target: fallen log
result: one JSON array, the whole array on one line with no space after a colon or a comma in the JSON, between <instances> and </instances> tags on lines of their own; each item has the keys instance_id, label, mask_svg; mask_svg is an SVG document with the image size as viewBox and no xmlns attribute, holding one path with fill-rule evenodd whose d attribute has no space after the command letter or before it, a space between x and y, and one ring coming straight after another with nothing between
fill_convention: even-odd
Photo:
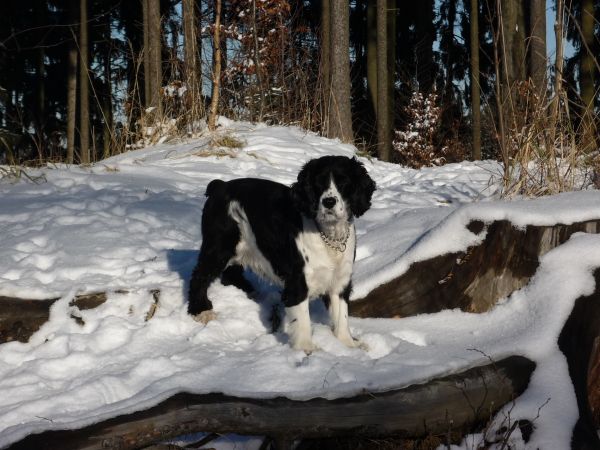
<instances>
[{"instance_id":1,"label":"fallen log","mask_svg":"<svg viewBox=\"0 0 600 450\"><path fill-rule=\"evenodd\" d=\"M13 341L26 342L49 318L51 307L59 298L37 300L0 296L0 344ZM79 294L75 296L70 305L81 311L96 308L107 300L107 292ZM154 315L160 296L160 291L155 289L148 292L153 298L154 302L146 316L147 321ZM81 325L84 324L79 316L72 314L71 318ZM118 290L114 293L127 294L125 290Z\"/></svg>"},{"instance_id":2,"label":"fallen log","mask_svg":"<svg viewBox=\"0 0 600 450\"><path fill-rule=\"evenodd\" d=\"M360 317L403 317L455 308L471 312L483 312L489 310L500 299L527 284L539 265L539 258L550 250L565 242L574 232L600 233L600 220L573 223L569 225L537 226L530 225L523 229L515 228L509 221L496 221L487 225L478 220L470 223L467 228L477 235L488 229L483 242L462 252L448 254L412 264L407 272L376 288L364 297L350 303L350 315Z\"/></svg>"},{"instance_id":3,"label":"fallen log","mask_svg":"<svg viewBox=\"0 0 600 450\"><path fill-rule=\"evenodd\" d=\"M27 342L33 333L35 333L49 318L50 312L50 308L59 298L53 298L42 300L35 300L0 296L0 344L6 342L14 341ZM106 301L106 293L90 293L76 296L71 304L81 310L90 309L98 306Z\"/></svg>"},{"instance_id":4,"label":"fallen log","mask_svg":"<svg viewBox=\"0 0 600 450\"><path fill-rule=\"evenodd\" d=\"M0 343L8 342L12 341L27 342L33 333L37 331L49 318L49 309L56 299L42 300L33 300L0 296Z\"/></svg>"},{"instance_id":5,"label":"fallen log","mask_svg":"<svg viewBox=\"0 0 600 450\"><path fill-rule=\"evenodd\" d=\"M282 398L256 400L231 397L219 394L197 395L182 393L174 396L150 409L114 418L77 430L49 431L27 437L9 448L13 450L34 449L90 450L101 449L130 449L141 448L169 438L200 431L209 432L280 436L291 439L338 436L350 434L358 436L387 436L391 435L413 437L446 433L450 430L470 431L486 422L502 406L523 392L536 365L525 357L513 356L498 362L393 391L378 393L366 393L354 397L332 400L318 398L306 401L298 401Z\"/></svg>"}]
</instances>

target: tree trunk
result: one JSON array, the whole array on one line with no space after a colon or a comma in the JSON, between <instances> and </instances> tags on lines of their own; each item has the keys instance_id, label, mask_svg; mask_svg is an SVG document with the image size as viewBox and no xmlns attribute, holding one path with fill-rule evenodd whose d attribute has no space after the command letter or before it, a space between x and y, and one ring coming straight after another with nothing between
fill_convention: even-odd
<instances>
[{"instance_id":1,"label":"tree trunk","mask_svg":"<svg viewBox=\"0 0 600 450\"><path fill-rule=\"evenodd\" d=\"M366 32L367 40L366 47L367 45L367 86L370 106L375 117L377 117L377 64L377 0L367 0L367 28Z\"/></svg>"},{"instance_id":2,"label":"tree trunk","mask_svg":"<svg viewBox=\"0 0 600 450\"><path fill-rule=\"evenodd\" d=\"M388 41L387 30L387 0L377 0L377 95L377 130L378 152L379 159L386 161L390 161L391 145L391 127L390 123L389 91L388 72L389 68L387 59L388 55L387 45Z\"/></svg>"},{"instance_id":3,"label":"tree trunk","mask_svg":"<svg viewBox=\"0 0 600 450\"><path fill-rule=\"evenodd\" d=\"M529 75L532 81L537 94L540 100L540 107L545 103L547 87L546 71L547 67L546 32L546 0L531 0L529 14Z\"/></svg>"},{"instance_id":4,"label":"tree trunk","mask_svg":"<svg viewBox=\"0 0 600 450\"><path fill-rule=\"evenodd\" d=\"M194 122L200 118L201 114L199 108L201 104L199 85L199 76L198 53L196 30L195 0L183 0L184 57L185 75L187 90L187 108L190 115L189 120L192 127Z\"/></svg>"},{"instance_id":5,"label":"tree trunk","mask_svg":"<svg viewBox=\"0 0 600 450\"><path fill-rule=\"evenodd\" d=\"M144 79L144 104L146 107L149 103L151 95L151 77L150 79L151 66L149 54L149 21L148 14L149 0L141 0L142 5L143 25L142 23L143 33L143 57Z\"/></svg>"},{"instance_id":6,"label":"tree trunk","mask_svg":"<svg viewBox=\"0 0 600 450\"><path fill-rule=\"evenodd\" d=\"M109 51L105 56L104 66L105 88L102 105L103 121L103 154L102 158L105 159L111 156L112 151L111 150L114 144L113 133L113 118L112 109L113 105L112 100L112 87L111 78L112 74L111 69L111 56Z\"/></svg>"},{"instance_id":7,"label":"tree trunk","mask_svg":"<svg viewBox=\"0 0 600 450\"><path fill-rule=\"evenodd\" d=\"M254 54L253 56L259 97L259 106L258 121L262 121L264 116L265 104L265 86L263 78L263 72L260 52L259 47L259 40L257 26L257 17L256 0L251 0L252 10L252 35L254 46Z\"/></svg>"},{"instance_id":8,"label":"tree trunk","mask_svg":"<svg viewBox=\"0 0 600 450\"><path fill-rule=\"evenodd\" d=\"M398 7L395 0L387 0L387 54L388 78L388 98L387 102L388 106L388 121L390 128L390 152L391 150L393 136L393 132L395 124L395 116L394 112L395 100L396 61L396 44Z\"/></svg>"},{"instance_id":9,"label":"tree trunk","mask_svg":"<svg viewBox=\"0 0 600 450\"><path fill-rule=\"evenodd\" d=\"M112 111L113 107L112 88L112 63L111 26L112 20L109 13L102 19L104 20L103 27L101 31L101 40L107 44L101 47L104 51L102 58L102 63L104 83L102 83L101 109L102 117L102 159L110 158L115 142L113 124L113 115Z\"/></svg>"},{"instance_id":10,"label":"tree trunk","mask_svg":"<svg viewBox=\"0 0 600 450\"><path fill-rule=\"evenodd\" d=\"M46 120L46 114L45 107L46 101L45 76L45 50L41 44L37 51L36 84L36 96L35 119L36 142L38 153L39 163L43 165L44 157L45 155L47 158L47 143L45 130Z\"/></svg>"},{"instance_id":11,"label":"tree trunk","mask_svg":"<svg viewBox=\"0 0 600 450\"><path fill-rule=\"evenodd\" d=\"M415 50L417 68L416 75L419 87L419 91L425 95L430 94L435 87L435 66L433 48L433 44L435 40L436 34L434 23L434 0L421 0L416 3L418 11L416 21L416 26L417 40Z\"/></svg>"},{"instance_id":12,"label":"tree trunk","mask_svg":"<svg viewBox=\"0 0 600 450\"><path fill-rule=\"evenodd\" d=\"M349 39L349 3L344 0L331 0L331 73L332 101L329 113L329 137L338 138L343 142L349 143L353 141L351 106Z\"/></svg>"},{"instance_id":13,"label":"tree trunk","mask_svg":"<svg viewBox=\"0 0 600 450\"><path fill-rule=\"evenodd\" d=\"M89 126L89 83L88 72L89 68L88 63L88 30L87 7L87 0L80 0L80 35L79 39L80 59L79 71L80 87L80 162L85 165L90 163Z\"/></svg>"},{"instance_id":14,"label":"tree trunk","mask_svg":"<svg viewBox=\"0 0 600 450\"><path fill-rule=\"evenodd\" d=\"M560 103L563 90L562 85L564 61L563 52L564 12L564 4L563 0L556 0L556 20L554 25L556 54L555 63L554 96L552 100L549 121L550 126L549 131L548 145L551 149L555 148L556 132L556 124L560 122Z\"/></svg>"},{"instance_id":15,"label":"tree trunk","mask_svg":"<svg viewBox=\"0 0 600 450\"><path fill-rule=\"evenodd\" d=\"M470 7L470 55L471 59L470 63L471 105L472 131L472 156L473 160L481 160L481 119L480 96L479 67L479 29L478 25L479 17L479 9L477 0L471 0Z\"/></svg>"},{"instance_id":16,"label":"tree trunk","mask_svg":"<svg viewBox=\"0 0 600 450\"><path fill-rule=\"evenodd\" d=\"M596 68L594 56L592 52L595 46L594 43L594 0L582 0L581 23L581 35L582 45L580 51L580 88L582 104L582 148L586 153L596 149L596 132L594 108L595 92L595 76Z\"/></svg>"},{"instance_id":17,"label":"tree trunk","mask_svg":"<svg viewBox=\"0 0 600 450\"><path fill-rule=\"evenodd\" d=\"M216 128L216 122L218 107L220 86L221 68L221 39L220 35L221 21L221 12L222 4L221 0L215 0L215 26L213 38L213 69L212 80L211 99L210 110L208 118L208 126L209 130L214 131Z\"/></svg>"},{"instance_id":18,"label":"tree trunk","mask_svg":"<svg viewBox=\"0 0 600 450\"><path fill-rule=\"evenodd\" d=\"M147 103L146 107L154 107L153 113L153 117L160 118L162 113L161 108L162 67L161 48L162 36L160 6L160 0L147 0L147 6L148 24L147 28L148 38L148 58L149 70L148 74L149 80L149 98L146 99Z\"/></svg>"},{"instance_id":19,"label":"tree trunk","mask_svg":"<svg viewBox=\"0 0 600 450\"><path fill-rule=\"evenodd\" d=\"M73 164L74 160L75 148L76 109L77 95L77 49L76 34L75 30L71 28L72 39L69 43L68 56L67 91L67 151L66 160L67 164ZM77 23L77 10L78 4L77 0L70 0L70 17L73 24Z\"/></svg>"},{"instance_id":20,"label":"tree trunk","mask_svg":"<svg viewBox=\"0 0 600 450\"><path fill-rule=\"evenodd\" d=\"M46 153L47 149L46 130L45 131L46 121L46 79L45 60L46 56L45 41L45 36L47 32L45 27L48 7L47 3L43 0L37 0L35 8L37 25L40 31L40 37L37 43L38 48L36 50L37 57L36 66L36 94L35 117L35 132L36 130L39 163L43 165L44 156L48 156Z\"/></svg>"},{"instance_id":21,"label":"tree trunk","mask_svg":"<svg viewBox=\"0 0 600 450\"><path fill-rule=\"evenodd\" d=\"M322 79L322 123L322 134L326 136L329 134L329 113L331 101L331 12L331 0L322 0L321 3L320 47L321 49L320 68Z\"/></svg>"},{"instance_id":22,"label":"tree trunk","mask_svg":"<svg viewBox=\"0 0 600 450\"><path fill-rule=\"evenodd\" d=\"M526 64L525 33L525 16L524 5L521 0L500 0L501 9L499 15L501 22L501 34L502 88L502 97L498 101L504 102L503 108L505 116L505 124L512 130L519 130L522 117L519 113L519 99L517 95L519 83L525 81Z\"/></svg>"}]
</instances>

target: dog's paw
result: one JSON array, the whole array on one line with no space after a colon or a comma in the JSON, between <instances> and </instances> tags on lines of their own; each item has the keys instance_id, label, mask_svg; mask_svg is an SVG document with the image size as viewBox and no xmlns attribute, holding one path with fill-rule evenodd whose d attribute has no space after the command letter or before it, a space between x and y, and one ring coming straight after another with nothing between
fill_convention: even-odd
<instances>
[{"instance_id":1,"label":"dog's paw","mask_svg":"<svg viewBox=\"0 0 600 450\"><path fill-rule=\"evenodd\" d=\"M299 342L295 342L292 344L292 348L296 350L300 350L304 351L307 355L309 355L318 350L320 349L316 346L315 346L312 340L303 340Z\"/></svg>"},{"instance_id":2,"label":"dog's paw","mask_svg":"<svg viewBox=\"0 0 600 450\"><path fill-rule=\"evenodd\" d=\"M340 333L336 334L334 331L334 334L339 341L348 347L351 348L359 347L360 345L359 341L355 339L348 333Z\"/></svg>"},{"instance_id":3,"label":"dog's paw","mask_svg":"<svg viewBox=\"0 0 600 450\"><path fill-rule=\"evenodd\" d=\"M200 313L193 316L192 316L195 321L203 323L205 325L209 322L217 318L217 314L212 310L207 310Z\"/></svg>"},{"instance_id":4,"label":"dog's paw","mask_svg":"<svg viewBox=\"0 0 600 450\"><path fill-rule=\"evenodd\" d=\"M321 350L319 347L313 344L307 348L303 348L302 350L304 351L307 356L309 356L313 353Z\"/></svg>"}]
</instances>

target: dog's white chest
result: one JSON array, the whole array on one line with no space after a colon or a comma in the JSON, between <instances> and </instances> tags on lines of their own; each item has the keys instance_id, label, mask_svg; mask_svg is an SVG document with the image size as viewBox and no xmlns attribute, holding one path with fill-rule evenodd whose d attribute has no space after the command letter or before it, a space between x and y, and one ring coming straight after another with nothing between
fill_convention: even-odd
<instances>
[{"instance_id":1,"label":"dog's white chest","mask_svg":"<svg viewBox=\"0 0 600 450\"><path fill-rule=\"evenodd\" d=\"M345 250L341 251L329 247L323 240L313 223L305 220L304 230L296 239L296 243L305 263L303 270L308 289L308 294L311 299L323 294L333 293L340 294L350 281L354 256L355 240L354 226L351 224Z\"/></svg>"}]
</instances>

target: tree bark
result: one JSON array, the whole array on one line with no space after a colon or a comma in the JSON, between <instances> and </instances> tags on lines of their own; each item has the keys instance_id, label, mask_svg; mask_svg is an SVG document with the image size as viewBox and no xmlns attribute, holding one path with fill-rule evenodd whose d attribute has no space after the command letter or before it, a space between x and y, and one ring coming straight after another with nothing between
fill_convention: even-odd
<instances>
[{"instance_id":1,"label":"tree bark","mask_svg":"<svg viewBox=\"0 0 600 450\"><path fill-rule=\"evenodd\" d=\"M555 62L554 96L552 100L549 118L550 127L549 132L548 145L551 149L555 147L556 133L556 124L560 122L560 104L563 90L562 85L564 61L563 53L564 13L564 4L563 0L556 0L556 20L554 25L556 53Z\"/></svg>"},{"instance_id":2,"label":"tree bark","mask_svg":"<svg viewBox=\"0 0 600 450\"><path fill-rule=\"evenodd\" d=\"M221 20L221 16L222 0L215 0L215 28L213 38L213 69L212 80L211 99L210 110L208 118L208 126L209 130L214 131L216 128L216 122L218 107L220 88L221 66L221 40L220 36Z\"/></svg>"},{"instance_id":3,"label":"tree bark","mask_svg":"<svg viewBox=\"0 0 600 450\"><path fill-rule=\"evenodd\" d=\"M196 27L195 0L183 0L184 55L185 76L187 89L188 109L190 115L189 119L192 125L200 116L199 108L201 104L199 84L198 43L196 32Z\"/></svg>"},{"instance_id":4,"label":"tree bark","mask_svg":"<svg viewBox=\"0 0 600 450\"><path fill-rule=\"evenodd\" d=\"M284 436L289 439L341 436L351 433L356 436L387 436L418 437L433 434L444 434L450 429L464 431L483 425L496 410L522 393L527 386L536 364L521 356L512 356L498 362L402 389L379 393L375 392L337 400L313 399L306 401L297 401L281 398L257 400L231 397L218 394L201 395L179 394L147 410L114 418L78 430L46 432L28 437L9 449L38 449L87 450L113 448L123 450L139 448L180 435L203 431L208 432L279 436Z\"/></svg>"},{"instance_id":5,"label":"tree bark","mask_svg":"<svg viewBox=\"0 0 600 450\"><path fill-rule=\"evenodd\" d=\"M331 99L331 0L321 0L321 6L320 45L321 51L320 68L322 79L322 107L323 127L322 132L326 137L329 133L329 114Z\"/></svg>"},{"instance_id":6,"label":"tree bark","mask_svg":"<svg viewBox=\"0 0 600 450\"><path fill-rule=\"evenodd\" d=\"M377 116L377 60L377 0L367 0L367 28L366 33L367 41L366 45L367 49L367 83L369 102L375 117Z\"/></svg>"},{"instance_id":7,"label":"tree bark","mask_svg":"<svg viewBox=\"0 0 600 450\"><path fill-rule=\"evenodd\" d=\"M397 24L397 17L399 9L395 0L387 0L387 48L388 86L388 121L390 128L390 152L393 139L393 132L395 125L395 116L394 112L395 102L396 59L396 46Z\"/></svg>"},{"instance_id":8,"label":"tree bark","mask_svg":"<svg viewBox=\"0 0 600 450\"><path fill-rule=\"evenodd\" d=\"M87 0L80 0L80 35L79 40L80 60L79 69L80 91L80 162L85 165L91 163L90 154L89 131L89 83L88 72L89 68L88 61L88 35Z\"/></svg>"},{"instance_id":9,"label":"tree bark","mask_svg":"<svg viewBox=\"0 0 600 450\"><path fill-rule=\"evenodd\" d=\"M113 110L112 91L112 80L111 57L111 46L108 44L104 58L104 77L105 79L102 105L103 125L103 153L102 158L105 159L111 156L114 143ZM104 34L103 38L109 42L111 38L111 23L110 14L105 17Z\"/></svg>"},{"instance_id":10,"label":"tree bark","mask_svg":"<svg viewBox=\"0 0 600 450\"><path fill-rule=\"evenodd\" d=\"M147 106L150 100L150 91L151 77L150 79L151 66L149 54L149 33L148 28L149 24L148 11L148 0L141 0L142 6L142 13L143 21L142 25L143 39L143 62L144 84L144 105Z\"/></svg>"},{"instance_id":11,"label":"tree bark","mask_svg":"<svg viewBox=\"0 0 600 450\"><path fill-rule=\"evenodd\" d=\"M265 104L265 85L263 81L263 73L262 64L259 46L259 39L257 27L257 17L256 0L251 0L252 8L252 32L254 47L254 58L255 73L258 85L259 103L258 121L262 121L264 116Z\"/></svg>"},{"instance_id":12,"label":"tree bark","mask_svg":"<svg viewBox=\"0 0 600 450\"><path fill-rule=\"evenodd\" d=\"M471 105L472 131L472 156L473 160L481 160L481 119L480 96L479 65L479 29L478 25L479 17L479 9L477 0L471 0L470 5L470 55L471 59L470 63Z\"/></svg>"},{"instance_id":13,"label":"tree bark","mask_svg":"<svg viewBox=\"0 0 600 450\"><path fill-rule=\"evenodd\" d=\"M43 0L38 0L35 5L36 20L35 22L39 28L39 40L37 44L36 54L37 58L36 65L36 84L35 93L36 97L35 112L35 120L36 142L38 153L39 163L43 164L45 155L47 158L46 119L46 75L45 60L46 56L45 41L45 33L46 18L48 11L48 4Z\"/></svg>"},{"instance_id":14,"label":"tree bark","mask_svg":"<svg viewBox=\"0 0 600 450\"><path fill-rule=\"evenodd\" d=\"M147 107L154 107L153 116L160 118L162 113L161 106L162 68L161 48L162 34L160 8L160 4L159 0L147 0L147 8L148 24L147 28L148 38L148 57L149 71L147 75L149 78L149 98L146 99Z\"/></svg>"},{"instance_id":15,"label":"tree bark","mask_svg":"<svg viewBox=\"0 0 600 450\"><path fill-rule=\"evenodd\" d=\"M68 56L67 91L67 151L66 160L67 164L73 164L74 160L75 148L76 109L77 95L77 50L76 33L73 25L71 29L72 39L69 43ZM78 4L77 0L70 0L70 17L72 25L77 23L77 10Z\"/></svg>"},{"instance_id":16,"label":"tree bark","mask_svg":"<svg viewBox=\"0 0 600 450\"><path fill-rule=\"evenodd\" d=\"M582 106L582 148L586 153L596 149L596 130L594 109L595 91L595 76L596 68L594 55L592 53L595 38L594 31L594 0L582 0L581 23L581 34L582 46L580 50L580 87Z\"/></svg>"},{"instance_id":17,"label":"tree bark","mask_svg":"<svg viewBox=\"0 0 600 450\"><path fill-rule=\"evenodd\" d=\"M505 95L503 87L503 81L504 77L500 54L504 36L501 20L502 20L501 13L500 16L493 27L493 39L494 71L495 76L494 85L498 131L498 139L503 165L503 177L504 185L507 184L510 178L510 162L507 142L508 142L505 108ZM502 11L501 5L503 0L496 0L495 7L497 11Z\"/></svg>"},{"instance_id":18,"label":"tree bark","mask_svg":"<svg viewBox=\"0 0 600 450\"><path fill-rule=\"evenodd\" d=\"M417 34L417 41L415 49L416 61L417 69L416 74L419 90L425 97L435 89L435 63L434 59L433 46L436 36L436 32L434 24L434 0L421 0L416 2L417 14L415 30Z\"/></svg>"},{"instance_id":19,"label":"tree bark","mask_svg":"<svg viewBox=\"0 0 600 450\"><path fill-rule=\"evenodd\" d=\"M546 76L547 64L546 33L546 0L531 0L530 6L529 17L529 76L533 82L534 88L541 102L540 107L545 103L547 87L547 80Z\"/></svg>"},{"instance_id":20,"label":"tree bark","mask_svg":"<svg viewBox=\"0 0 600 450\"><path fill-rule=\"evenodd\" d=\"M522 117L519 113L519 99L517 95L519 83L525 81L526 77L525 18L524 3L520 0L500 0L501 9L500 15L502 35L501 43L502 79L502 97L498 100L504 103L503 107L505 118L505 123L511 130L519 130Z\"/></svg>"},{"instance_id":21,"label":"tree bark","mask_svg":"<svg viewBox=\"0 0 600 450\"><path fill-rule=\"evenodd\" d=\"M344 0L331 0L331 73L332 101L329 112L329 137L338 138L343 142L349 143L353 141L351 106L349 41L349 3Z\"/></svg>"},{"instance_id":22,"label":"tree bark","mask_svg":"<svg viewBox=\"0 0 600 450\"><path fill-rule=\"evenodd\" d=\"M390 161L391 147L391 132L389 98L389 89L388 72L389 68L387 59L388 55L387 42L388 44L387 27L387 0L377 0L377 101L377 129L378 151L379 160Z\"/></svg>"}]
</instances>

